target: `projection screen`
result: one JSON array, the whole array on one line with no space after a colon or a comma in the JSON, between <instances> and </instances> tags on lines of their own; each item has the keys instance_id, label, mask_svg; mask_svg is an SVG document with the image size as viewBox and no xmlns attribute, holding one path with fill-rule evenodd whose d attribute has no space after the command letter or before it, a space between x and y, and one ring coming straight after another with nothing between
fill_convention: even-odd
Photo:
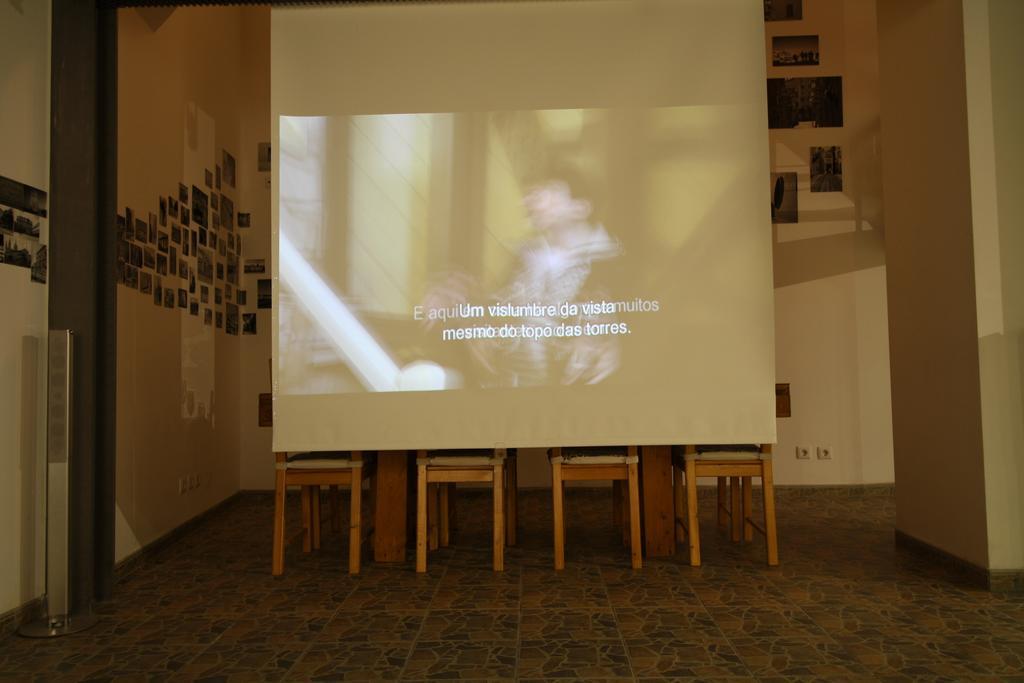
<instances>
[{"instance_id":1,"label":"projection screen","mask_svg":"<svg viewBox=\"0 0 1024 683\"><path fill-rule=\"evenodd\" d=\"M274 446L277 451L765 442L775 441L773 304L762 0L555 0L543 2L418 3L272 9Z\"/></svg>"}]
</instances>

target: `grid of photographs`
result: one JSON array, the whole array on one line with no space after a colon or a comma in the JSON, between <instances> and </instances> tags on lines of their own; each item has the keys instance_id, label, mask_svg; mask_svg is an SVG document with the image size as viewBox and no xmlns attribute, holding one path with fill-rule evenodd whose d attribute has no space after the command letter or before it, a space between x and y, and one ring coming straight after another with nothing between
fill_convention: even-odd
<instances>
[{"instance_id":1,"label":"grid of photographs","mask_svg":"<svg viewBox=\"0 0 1024 683\"><path fill-rule=\"evenodd\" d=\"M126 207L123 215L117 215L117 278L119 284L152 298L154 305L199 318L201 310L203 324L215 326L232 335L256 333L255 313L246 313L246 295L241 286L242 238L235 235L234 200L225 193L235 186L235 158L222 149L222 158L230 172L227 183L216 183L210 170L205 171L206 189L180 182L172 194L159 197L156 203L158 213L147 213L148 220L139 217L131 207ZM0 202L5 197L4 188L0 187ZM42 258L45 279L45 246ZM18 253L17 259L28 258ZM45 208L45 192L41 205ZM24 230L32 232L25 223Z\"/></svg>"},{"instance_id":2,"label":"grid of photographs","mask_svg":"<svg viewBox=\"0 0 1024 683\"><path fill-rule=\"evenodd\" d=\"M46 243L47 235L47 193L39 189L0 175L0 264L27 269L32 282L45 283L47 279L48 252Z\"/></svg>"}]
</instances>

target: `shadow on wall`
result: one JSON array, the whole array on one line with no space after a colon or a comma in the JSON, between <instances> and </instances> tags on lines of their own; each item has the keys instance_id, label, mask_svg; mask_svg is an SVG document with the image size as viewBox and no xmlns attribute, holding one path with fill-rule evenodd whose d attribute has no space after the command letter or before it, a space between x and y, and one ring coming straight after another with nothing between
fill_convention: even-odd
<instances>
[{"instance_id":1,"label":"shadow on wall","mask_svg":"<svg viewBox=\"0 0 1024 683\"><path fill-rule=\"evenodd\" d=\"M817 221L851 220L855 226L854 231L783 242L776 240L773 245L774 283L777 288L877 267L885 264L885 236L882 209L881 161L877 147L880 131L880 122L877 118L861 129L850 131L843 144L848 161L843 170L846 186L843 194L853 203L851 208L816 211L800 211L801 222L811 224Z\"/></svg>"}]
</instances>

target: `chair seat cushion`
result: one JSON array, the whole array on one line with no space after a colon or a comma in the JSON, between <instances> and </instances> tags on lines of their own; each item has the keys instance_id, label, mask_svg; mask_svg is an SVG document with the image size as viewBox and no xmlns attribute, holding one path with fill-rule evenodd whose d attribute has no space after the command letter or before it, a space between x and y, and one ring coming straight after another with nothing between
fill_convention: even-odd
<instances>
[{"instance_id":1,"label":"chair seat cushion","mask_svg":"<svg viewBox=\"0 0 1024 683\"><path fill-rule=\"evenodd\" d=\"M711 461L722 461L729 462L763 460L771 460L772 453L760 453L760 446L755 444L738 444L734 445L708 445L696 446L696 453L685 453L684 446L673 446L672 450L673 456L682 457L687 460L692 460L704 462Z\"/></svg>"},{"instance_id":2,"label":"chair seat cushion","mask_svg":"<svg viewBox=\"0 0 1024 683\"><path fill-rule=\"evenodd\" d=\"M351 460L349 452L313 452L299 453L288 456L286 463L279 463L279 469L307 469L311 470L336 469L351 469L363 466L363 462L358 460Z\"/></svg>"},{"instance_id":3,"label":"chair seat cushion","mask_svg":"<svg viewBox=\"0 0 1024 683\"><path fill-rule=\"evenodd\" d=\"M428 451L426 457L417 458L417 465L425 464L430 467L491 467L504 462L505 456L496 454L494 449L453 449L451 450L440 450Z\"/></svg>"},{"instance_id":4,"label":"chair seat cushion","mask_svg":"<svg viewBox=\"0 0 1024 683\"><path fill-rule=\"evenodd\" d=\"M625 446L599 446L595 447L562 447L560 457L555 455L555 449L549 450L549 458L551 462L561 462L565 464L585 465L619 464L635 462L639 459L635 456L629 456L629 449Z\"/></svg>"}]
</instances>

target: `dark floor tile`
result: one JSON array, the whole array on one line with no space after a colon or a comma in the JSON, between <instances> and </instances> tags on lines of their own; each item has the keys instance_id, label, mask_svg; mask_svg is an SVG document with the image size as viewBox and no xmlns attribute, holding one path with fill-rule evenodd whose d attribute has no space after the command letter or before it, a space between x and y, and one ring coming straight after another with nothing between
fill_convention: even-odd
<instances>
[{"instance_id":1,"label":"dark floor tile","mask_svg":"<svg viewBox=\"0 0 1024 683\"><path fill-rule=\"evenodd\" d=\"M839 644L827 638L758 638L740 637L730 638L730 642L740 659L754 676L808 677L827 679L862 678L868 676L868 670L850 653Z\"/></svg>"},{"instance_id":2,"label":"dark floor tile","mask_svg":"<svg viewBox=\"0 0 1024 683\"><path fill-rule=\"evenodd\" d=\"M511 679L515 677L517 647L515 642L447 641L418 640L410 654L402 678L439 680L478 679Z\"/></svg>"},{"instance_id":3,"label":"dark floor tile","mask_svg":"<svg viewBox=\"0 0 1024 683\"><path fill-rule=\"evenodd\" d=\"M422 622L421 629L418 637L420 641L480 642L515 642L518 637L520 615L517 607L513 609L483 610L457 609L430 610Z\"/></svg>"},{"instance_id":4,"label":"dark floor tile","mask_svg":"<svg viewBox=\"0 0 1024 683\"><path fill-rule=\"evenodd\" d=\"M750 673L727 639L721 636L704 636L689 634L679 638L645 638L627 639L626 643L633 671L637 676L650 677L684 677L706 679L726 677L746 676Z\"/></svg>"},{"instance_id":5,"label":"dark floor tile","mask_svg":"<svg viewBox=\"0 0 1024 683\"><path fill-rule=\"evenodd\" d=\"M485 609L518 609L520 598L520 589L518 584L509 586L503 585L485 585L470 584L457 587L439 587L430 603L431 610L444 609L450 610L455 609L478 610Z\"/></svg>"},{"instance_id":6,"label":"dark floor tile","mask_svg":"<svg viewBox=\"0 0 1024 683\"><path fill-rule=\"evenodd\" d=\"M400 676L412 647L412 643L334 643L330 644L316 643L312 644L286 674L285 680L305 681L374 680L397 680Z\"/></svg>"},{"instance_id":7,"label":"dark floor tile","mask_svg":"<svg viewBox=\"0 0 1024 683\"><path fill-rule=\"evenodd\" d=\"M601 584L575 584L558 582L550 584L536 584L528 586L524 585L521 596L521 605L523 609L533 608L556 609L574 608L595 609L608 609L610 605L605 587Z\"/></svg>"},{"instance_id":8,"label":"dark floor tile","mask_svg":"<svg viewBox=\"0 0 1024 683\"><path fill-rule=\"evenodd\" d=\"M620 637L615 613L610 609L598 610L575 608L540 609L532 608L523 608L521 616L519 637L525 641L548 639L593 640L613 640Z\"/></svg>"},{"instance_id":9,"label":"dark floor tile","mask_svg":"<svg viewBox=\"0 0 1024 683\"><path fill-rule=\"evenodd\" d=\"M704 636L723 636L706 608L697 604L690 606L656 607L616 607L615 612L619 632L624 639L651 639L658 640Z\"/></svg>"},{"instance_id":10,"label":"dark floor tile","mask_svg":"<svg viewBox=\"0 0 1024 683\"><path fill-rule=\"evenodd\" d=\"M583 679L608 678L632 678L628 656L621 640L545 640L524 640L520 643L518 676L522 679L542 678Z\"/></svg>"},{"instance_id":11,"label":"dark floor tile","mask_svg":"<svg viewBox=\"0 0 1024 683\"><path fill-rule=\"evenodd\" d=\"M347 643L366 642L370 643L411 642L415 640L425 619L426 611L403 611L381 610L367 612L346 610L342 609L324 624L315 637L317 643Z\"/></svg>"},{"instance_id":12,"label":"dark floor tile","mask_svg":"<svg viewBox=\"0 0 1024 683\"><path fill-rule=\"evenodd\" d=\"M280 681L305 652L309 646L304 643L296 643L274 646L232 643L217 643L206 649L177 671L175 675L185 679L195 680L254 681Z\"/></svg>"}]
</instances>

